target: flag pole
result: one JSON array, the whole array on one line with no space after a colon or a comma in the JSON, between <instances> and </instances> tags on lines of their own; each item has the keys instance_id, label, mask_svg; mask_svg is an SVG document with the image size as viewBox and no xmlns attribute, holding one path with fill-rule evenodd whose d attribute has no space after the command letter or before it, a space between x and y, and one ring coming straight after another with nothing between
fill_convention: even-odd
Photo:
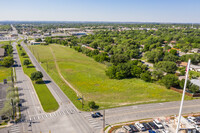
<instances>
[{"instance_id":1,"label":"flag pole","mask_svg":"<svg viewBox=\"0 0 200 133\"><path fill-rule=\"evenodd\" d=\"M179 114L178 118L178 122L176 130L176 133L178 133L180 124L182 109L184 100L186 87L187 86L187 82L188 76L190 65L191 60L189 58L186 70L186 76L184 86L182 97L181 103L180 106Z\"/></svg>"}]
</instances>

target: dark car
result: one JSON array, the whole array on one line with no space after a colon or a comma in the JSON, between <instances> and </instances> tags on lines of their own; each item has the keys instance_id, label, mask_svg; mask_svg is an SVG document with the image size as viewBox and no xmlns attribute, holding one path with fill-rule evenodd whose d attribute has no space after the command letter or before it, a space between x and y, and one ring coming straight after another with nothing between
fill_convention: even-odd
<instances>
[{"instance_id":1,"label":"dark car","mask_svg":"<svg viewBox=\"0 0 200 133\"><path fill-rule=\"evenodd\" d=\"M133 125L129 125L129 126L132 130L134 132L139 132L139 130Z\"/></svg>"},{"instance_id":2,"label":"dark car","mask_svg":"<svg viewBox=\"0 0 200 133\"><path fill-rule=\"evenodd\" d=\"M152 128L146 123L142 123L146 130L151 130Z\"/></svg>"},{"instance_id":3,"label":"dark car","mask_svg":"<svg viewBox=\"0 0 200 133\"><path fill-rule=\"evenodd\" d=\"M96 112L95 115L99 116L97 117L102 117L103 116L100 112Z\"/></svg>"},{"instance_id":4,"label":"dark car","mask_svg":"<svg viewBox=\"0 0 200 133\"><path fill-rule=\"evenodd\" d=\"M149 130L149 133L157 133L155 131L151 130Z\"/></svg>"},{"instance_id":5,"label":"dark car","mask_svg":"<svg viewBox=\"0 0 200 133\"><path fill-rule=\"evenodd\" d=\"M152 122L147 123L154 129L159 129L158 126L157 126Z\"/></svg>"},{"instance_id":6,"label":"dark car","mask_svg":"<svg viewBox=\"0 0 200 133\"><path fill-rule=\"evenodd\" d=\"M92 118L95 118L100 117L95 114L91 114Z\"/></svg>"}]
</instances>

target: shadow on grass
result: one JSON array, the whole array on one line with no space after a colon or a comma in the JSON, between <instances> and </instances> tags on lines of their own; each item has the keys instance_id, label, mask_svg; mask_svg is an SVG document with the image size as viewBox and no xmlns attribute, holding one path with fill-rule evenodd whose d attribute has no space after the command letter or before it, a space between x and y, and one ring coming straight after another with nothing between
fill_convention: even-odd
<instances>
[{"instance_id":1,"label":"shadow on grass","mask_svg":"<svg viewBox=\"0 0 200 133\"><path fill-rule=\"evenodd\" d=\"M93 109L96 110L100 109L99 108L99 105L95 105Z\"/></svg>"},{"instance_id":2,"label":"shadow on grass","mask_svg":"<svg viewBox=\"0 0 200 133\"><path fill-rule=\"evenodd\" d=\"M38 84L47 84L52 82L49 80L41 80L36 82Z\"/></svg>"},{"instance_id":3,"label":"shadow on grass","mask_svg":"<svg viewBox=\"0 0 200 133\"><path fill-rule=\"evenodd\" d=\"M35 68L35 66L27 66L27 68Z\"/></svg>"}]
</instances>

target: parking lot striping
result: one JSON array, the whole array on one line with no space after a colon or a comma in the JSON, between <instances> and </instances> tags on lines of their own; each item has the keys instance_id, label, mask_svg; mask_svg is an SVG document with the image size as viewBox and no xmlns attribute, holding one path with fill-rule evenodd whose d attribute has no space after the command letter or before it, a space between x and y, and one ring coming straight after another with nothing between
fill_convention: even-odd
<instances>
[{"instance_id":1,"label":"parking lot striping","mask_svg":"<svg viewBox=\"0 0 200 133\"><path fill-rule=\"evenodd\" d=\"M132 112L128 112L125 114L118 114L120 113L116 114L111 114L106 116L106 118L109 118L115 116L123 116L129 114L138 114L144 112L151 112L155 111L153 112L157 111L161 111L173 109L179 109L179 107L171 107L169 108L165 108L157 109L147 110ZM196 106L200 107L200 105L187 105L189 106L184 106L183 109L185 108L198 107Z\"/></svg>"}]
</instances>

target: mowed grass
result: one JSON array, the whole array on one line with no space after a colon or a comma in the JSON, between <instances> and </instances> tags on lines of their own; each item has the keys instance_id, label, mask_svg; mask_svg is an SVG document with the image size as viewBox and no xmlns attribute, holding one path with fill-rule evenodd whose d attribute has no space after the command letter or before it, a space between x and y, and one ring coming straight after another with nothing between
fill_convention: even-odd
<instances>
[{"instance_id":1,"label":"mowed grass","mask_svg":"<svg viewBox=\"0 0 200 133\"><path fill-rule=\"evenodd\" d=\"M125 79L121 80L109 79L105 74L106 66L93 60L93 59L68 47L64 47L59 45L40 46L30 46L30 50L32 50L35 55L40 61L43 67L57 83L65 93L74 103L80 109L80 102L77 102L77 98L75 93L71 90L69 88L61 79L58 74L56 69L50 47L52 48L57 60L60 69L62 74L66 80L72 84L80 93L82 93L86 101L95 101L100 107L100 109L128 105L138 104L160 102L174 101L182 99L180 94L171 90L169 90L162 86L158 85L154 83L147 83L142 80L138 79ZM187 96L186 95L186 100L193 99Z\"/></svg>"},{"instance_id":2,"label":"mowed grass","mask_svg":"<svg viewBox=\"0 0 200 133\"><path fill-rule=\"evenodd\" d=\"M46 84L37 84L34 82L32 82L33 85L39 98L41 104L45 112L50 112L55 111L57 110L59 106L57 102L47 87ZM22 51L24 51L24 52L26 51L22 49L21 51L17 45L17 49L20 57L20 61L21 61L24 73L30 77L31 77L31 73L35 72L37 71L33 65L34 64L30 64L28 68L22 64L25 59L29 59L30 60L28 56L26 54L25 58L21 56Z\"/></svg>"},{"instance_id":3,"label":"mowed grass","mask_svg":"<svg viewBox=\"0 0 200 133\"><path fill-rule=\"evenodd\" d=\"M10 80L11 76L11 72L12 68L8 68L6 67L0 66L0 82L3 82L4 79ZM10 78L9 79L9 77L10 77Z\"/></svg>"},{"instance_id":4,"label":"mowed grass","mask_svg":"<svg viewBox=\"0 0 200 133\"><path fill-rule=\"evenodd\" d=\"M0 45L4 44L2 45L8 45L14 41L0 41Z\"/></svg>"},{"instance_id":5,"label":"mowed grass","mask_svg":"<svg viewBox=\"0 0 200 133\"><path fill-rule=\"evenodd\" d=\"M4 79L10 80L11 78L11 72L12 68L8 68L6 67L0 66L0 82L3 82L3 78ZM7 45L11 44L10 43L10 41L0 41L0 46Z\"/></svg>"}]
</instances>

